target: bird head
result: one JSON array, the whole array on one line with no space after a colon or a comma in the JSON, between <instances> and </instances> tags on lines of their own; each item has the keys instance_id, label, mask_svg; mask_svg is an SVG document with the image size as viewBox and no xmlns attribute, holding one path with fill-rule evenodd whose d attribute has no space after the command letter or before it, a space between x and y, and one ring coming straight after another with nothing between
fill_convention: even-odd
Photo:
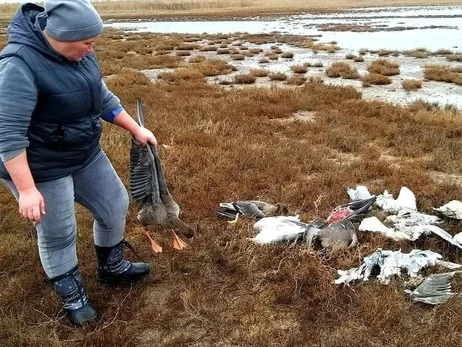
<instances>
[{"instance_id":1,"label":"bird head","mask_svg":"<svg viewBox=\"0 0 462 347\"><path fill-rule=\"evenodd\" d=\"M275 215L284 215L284 216L289 214L288 207L283 203L276 203L276 207Z\"/></svg>"}]
</instances>

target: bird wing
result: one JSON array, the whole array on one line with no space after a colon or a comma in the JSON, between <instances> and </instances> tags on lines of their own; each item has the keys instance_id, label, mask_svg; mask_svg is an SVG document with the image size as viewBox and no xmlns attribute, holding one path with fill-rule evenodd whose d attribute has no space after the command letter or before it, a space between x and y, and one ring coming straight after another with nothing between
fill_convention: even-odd
<instances>
[{"instance_id":1,"label":"bird wing","mask_svg":"<svg viewBox=\"0 0 462 347\"><path fill-rule=\"evenodd\" d=\"M353 235L355 235L355 228L353 224L350 220L346 219L340 222L333 223L319 231L318 236L321 241L322 247L341 247L345 248L349 246L353 241Z\"/></svg>"},{"instance_id":2,"label":"bird wing","mask_svg":"<svg viewBox=\"0 0 462 347\"><path fill-rule=\"evenodd\" d=\"M462 249L462 245L461 245L456 241L453 239L452 235L451 235L443 229L437 226L433 225L426 225L425 228L435 234L439 236L450 243L456 246L457 247Z\"/></svg>"},{"instance_id":3,"label":"bird wing","mask_svg":"<svg viewBox=\"0 0 462 347\"><path fill-rule=\"evenodd\" d=\"M348 207L352 209L357 214L359 214L366 213L372 205L376 200L376 196L374 195L369 198L361 200L352 201L352 202L342 205L340 206L343 207Z\"/></svg>"},{"instance_id":4,"label":"bird wing","mask_svg":"<svg viewBox=\"0 0 462 347\"><path fill-rule=\"evenodd\" d=\"M233 203L233 205L237 211L238 210L243 215L252 217L257 218L257 219L266 217L266 216L253 201L237 201Z\"/></svg>"},{"instance_id":5,"label":"bird wing","mask_svg":"<svg viewBox=\"0 0 462 347\"><path fill-rule=\"evenodd\" d=\"M434 274L427 277L415 290L411 292L411 297L413 301L417 301L435 305L440 304L445 302L455 294L451 290L451 282L452 278L456 272L449 272L447 273Z\"/></svg>"},{"instance_id":6,"label":"bird wing","mask_svg":"<svg viewBox=\"0 0 462 347\"><path fill-rule=\"evenodd\" d=\"M130 176L129 181L129 189L134 201L146 203L147 202L160 202L160 196L158 176L156 166L155 159L150 143L143 147L136 139L132 138L130 154L130 167L129 172ZM143 106L140 100L137 100L137 112L138 122L140 126L144 127L144 113Z\"/></svg>"}]
</instances>

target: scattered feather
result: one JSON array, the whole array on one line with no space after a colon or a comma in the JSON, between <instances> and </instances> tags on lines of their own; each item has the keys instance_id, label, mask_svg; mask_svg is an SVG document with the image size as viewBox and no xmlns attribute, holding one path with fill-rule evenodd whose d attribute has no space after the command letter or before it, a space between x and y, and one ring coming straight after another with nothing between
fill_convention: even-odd
<instances>
[{"instance_id":1,"label":"scattered feather","mask_svg":"<svg viewBox=\"0 0 462 347\"><path fill-rule=\"evenodd\" d=\"M345 190L349 197L351 201L363 200L368 199L373 196L369 192L367 187L363 185L357 185L356 188L351 188L347 186L345 186Z\"/></svg>"},{"instance_id":2,"label":"scattered feather","mask_svg":"<svg viewBox=\"0 0 462 347\"><path fill-rule=\"evenodd\" d=\"M385 192L377 197L375 204L380 208L386 212L390 213L395 214L402 210L417 211L416 203L416 199L414 194L411 190L406 187L402 187L399 194L397 200L394 199L392 194L389 194L387 190L383 191Z\"/></svg>"},{"instance_id":3,"label":"scattered feather","mask_svg":"<svg viewBox=\"0 0 462 347\"><path fill-rule=\"evenodd\" d=\"M436 211L447 217L455 219L462 220L462 201L457 200L453 200L438 208L432 208Z\"/></svg>"},{"instance_id":4,"label":"scattered feather","mask_svg":"<svg viewBox=\"0 0 462 347\"><path fill-rule=\"evenodd\" d=\"M428 250L421 250L415 249L408 253L403 253L400 251L383 250L379 248L376 252L364 258L363 262L359 267L346 270L338 270L339 277L335 281L336 284L347 284L353 281L360 280L367 281L373 272L379 271L377 278L381 283L388 284L392 276L400 276L403 269L409 277L415 277L422 268L433 265L444 265L445 263L439 260L443 257L439 254Z\"/></svg>"}]
</instances>

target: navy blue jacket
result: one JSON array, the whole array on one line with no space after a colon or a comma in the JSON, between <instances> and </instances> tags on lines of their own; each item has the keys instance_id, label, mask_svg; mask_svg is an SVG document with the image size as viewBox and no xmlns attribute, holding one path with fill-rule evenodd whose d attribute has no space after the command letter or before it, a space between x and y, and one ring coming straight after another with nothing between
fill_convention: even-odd
<instances>
[{"instance_id":1,"label":"navy blue jacket","mask_svg":"<svg viewBox=\"0 0 462 347\"><path fill-rule=\"evenodd\" d=\"M51 49L41 31L40 25L36 25L37 18L46 24L46 17L38 14L43 13L43 8L33 4L25 4L15 15L9 27L8 45L0 52L0 60L18 56L25 64L32 74L37 91L35 108L30 116L30 122L27 132L27 158L35 182L57 179L71 174L90 162L100 150L99 141L101 134L101 117L103 102L102 98L104 86L96 57L92 54L88 54L79 62L71 62ZM0 178L10 178L2 162L0 168ZM108 106L114 108L119 105L119 100L114 95Z\"/></svg>"}]
</instances>

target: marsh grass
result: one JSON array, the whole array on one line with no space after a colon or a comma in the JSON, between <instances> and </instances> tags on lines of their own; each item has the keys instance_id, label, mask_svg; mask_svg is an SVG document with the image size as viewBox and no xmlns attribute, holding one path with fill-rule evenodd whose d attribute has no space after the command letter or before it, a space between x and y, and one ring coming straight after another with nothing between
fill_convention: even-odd
<instances>
[{"instance_id":1,"label":"marsh grass","mask_svg":"<svg viewBox=\"0 0 462 347\"><path fill-rule=\"evenodd\" d=\"M240 84L251 84L255 83L256 79L257 76L250 72L251 73L243 74L238 74L234 76L234 79L235 83Z\"/></svg>"},{"instance_id":2,"label":"marsh grass","mask_svg":"<svg viewBox=\"0 0 462 347\"><path fill-rule=\"evenodd\" d=\"M377 59L372 62L368 67L368 71L372 74L378 74L386 76L391 76L400 74L399 73L399 64L389 61L385 59Z\"/></svg>"},{"instance_id":3,"label":"marsh grass","mask_svg":"<svg viewBox=\"0 0 462 347\"><path fill-rule=\"evenodd\" d=\"M462 85L462 75L457 67L452 68L448 66L444 65L427 65L424 69L424 77L429 80L438 81L457 84L458 85Z\"/></svg>"},{"instance_id":4,"label":"marsh grass","mask_svg":"<svg viewBox=\"0 0 462 347\"><path fill-rule=\"evenodd\" d=\"M168 39L146 35L125 42L102 37L98 54L105 69L115 72L106 82L131 114L135 115L136 98L142 98L146 109L146 124L157 136L163 170L173 195L182 208L182 218L197 229L197 234L184 251L173 251L168 230L156 229L150 233L165 248L163 253L153 254L136 218L138 205L131 202L127 219L126 236L143 258L153 264L154 272L142 283L123 288L104 287L96 283L91 214L78 207L78 252L83 278L93 304L103 316L97 323L83 329L71 328L66 322L57 299L40 266L35 238L29 224L19 218L16 203L4 186L0 186L0 287L0 336L3 346L190 346L459 346L461 338L462 304L459 298L436 309L412 303L402 289L406 275L384 286L374 280L345 287L333 285L337 269L357 267L361 259L379 248L408 252L414 248L429 249L441 253L446 261L462 262L461 252L432 234L416 242L394 242L379 235L359 232L360 246L345 251L331 252L286 245L258 246L247 239L255 235L251 221L244 218L233 226L215 215L219 202L240 199L257 199L286 202L292 214L299 214L304 221L326 216L335 206L348 200L343 190L344 185L366 184L374 195L388 190L396 196L402 186L408 186L416 195L419 211L432 213L432 208L461 197L462 187L447 178L462 171L461 115L454 109L440 109L437 105L419 102L404 108L380 102L364 101L357 89L324 85L321 77L311 77L299 87L261 88L226 88L205 83L205 72L227 73L229 67L196 55L192 64L173 56L155 56L142 50L142 44L155 52L166 47L178 47L185 37L172 35ZM127 187L130 134L105 123L101 144ZM139 71L151 65L163 67L172 66L175 70L155 84ZM112 55L110 47L139 52L126 58ZM442 227L452 234L460 231L460 223L445 221ZM304 122L292 116L301 110L313 114L312 121ZM255 82L255 76L247 74L245 80ZM432 178L435 172L441 176L437 181Z\"/></svg>"},{"instance_id":5,"label":"marsh grass","mask_svg":"<svg viewBox=\"0 0 462 347\"><path fill-rule=\"evenodd\" d=\"M302 85L306 82L307 78L305 76L297 74L298 75L293 75L288 77L286 81L287 84L290 85Z\"/></svg>"},{"instance_id":6,"label":"marsh grass","mask_svg":"<svg viewBox=\"0 0 462 347\"><path fill-rule=\"evenodd\" d=\"M291 66L291 70L295 73L302 74L306 73L308 70L308 65L306 64L297 64L299 65L295 65Z\"/></svg>"},{"instance_id":7,"label":"marsh grass","mask_svg":"<svg viewBox=\"0 0 462 347\"><path fill-rule=\"evenodd\" d=\"M341 77L345 79L357 79L360 77L359 74L357 70L347 63L343 62L336 62L334 63L328 67L325 72L328 77L335 78Z\"/></svg>"},{"instance_id":8,"label":"marsh grass","mask_svg":"<svg viewBox=\"0 0 462 347\"><path fill-rule=\"evenodd\" d=\"M269 71L265 69L254 69L250 71L250 75L251 74L256 77L267 77L269 73Z\"/></svg>"},{"instance_id":9,"label":"marsh grass","mask_svg":"<svg viewBox=\"0 0 462 347\"><path fill-rule=\"evenodd\" d=\"M363 86L374 85L382 85L391 84L392 80L387 76L381 74L375 73L369 73L365 75L361 78L363 85Z\"/></svg>"},{"instance_id":10,"label":"marsh grass","mask_svg":"<svg viewBox=\"0 0 462 347\"><path fill-rule=\"evenodd\" d=\"M290 59L294 57L294 53L290 52L284 52L281 54L281 58L283 58Z\"/></svg>"},{"instance_id":11,"label":"marsh grass","mask_svg":"<svg viewBox=\"0 0 462 347\"><path fill-rule=\"evenodd\" d=\"M405 91L415 91L421 88L422 86L422 81L418 80L411 79L407 79L402 81L402 86Z\"/></svg>"},{"instance_id":12,"label":"marsh grass","mask_svg":"<svg viewBox=\"0 0 462 347\"><path fill-rule=\"evenodd\" d=\"M288 77L287 74L280 72L279 72L268 73L270 74L268 76L270 80L275 81L285 81L287 78Z\"/></svg>"}]
</instances>

